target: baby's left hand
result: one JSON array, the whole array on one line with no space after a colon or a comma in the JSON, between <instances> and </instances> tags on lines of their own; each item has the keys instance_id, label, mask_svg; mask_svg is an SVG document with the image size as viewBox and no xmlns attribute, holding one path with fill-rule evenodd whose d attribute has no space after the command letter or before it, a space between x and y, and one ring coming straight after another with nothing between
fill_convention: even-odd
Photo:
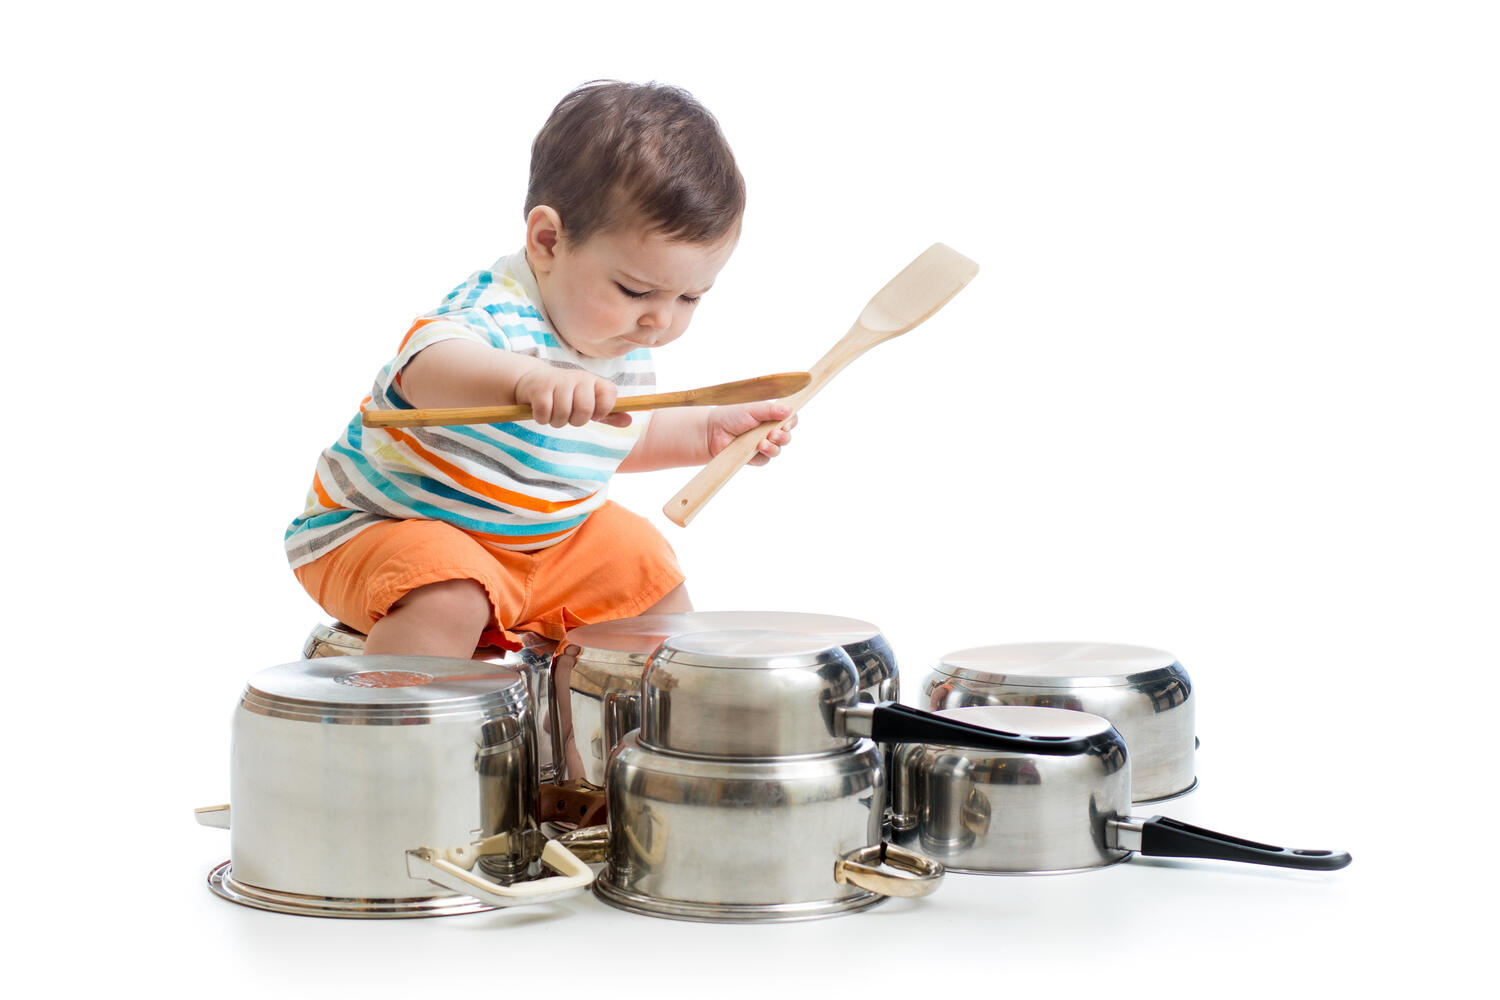
<instances>
[{"instance_id":1,"label":"baby's left hand","mask_svg":"<svg viewBox=\"0 0 1500 1000\"><path fill-rule=\"evenodd\" d=\"M715 456L740 435L768 421L786 421L785 427L773 429L766 439L761 442L757 454L750 460L749 465L764 465L790 442L790 429L796 425L797 419L790 407L777 401L762 401L749 403L716 407L709 412L708 425L708 445L710 458Z\"/></svg>"}]
</instances>

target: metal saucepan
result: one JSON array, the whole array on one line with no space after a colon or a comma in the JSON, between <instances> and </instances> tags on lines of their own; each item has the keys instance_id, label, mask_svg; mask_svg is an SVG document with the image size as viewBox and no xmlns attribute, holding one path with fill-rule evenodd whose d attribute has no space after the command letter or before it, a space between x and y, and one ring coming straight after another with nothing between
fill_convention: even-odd
<instances>
[{"instance_id":1,"label":"metal saucepan","mask_svg":"<svg viewBox=\"0 0 1500 1000\"><path fill-rule=\"evenodd\" d=\"M1190 677L1171 653L1130 645L1072 642L1044 642L995 645L967 649L944 655L924 685L924 701L933 711L976 705L1026 705L1083 711L1108 719L1125 739L1130 749L1133 791L1137 802L1151 802L1183 795L1195 788L1195 700Z\"/></svg>"},{"instance_id":2,"label":"metal saucepan","mask_svg":"<svg viewBox=\"0 0 1500 1000\"><path fill-rule=\"evenodd\" d=\"M892 778L891 832L895 842L912 847L956 871L989 874L1042 874L1097 868L1126 860L1134 853L1158 857L1203 858L1314 870L1334 870L1351 863L1347 852L1287 849L1217 833L1161 816L1143 818L1131 815L1131 762L1124 737L1105 719L1088 713L1031 706L973 706L936 713L956 722L1066 739L1079 749L1060 755L983 751L940 743L912 744L897 749Z\"/></svg>"},{"instance_id":3,"label":"metal saucepan","mask_svg":"<svg viewBox=\"0 0 1500 1000\"><path fill-rule=\"evenodd\" d=\"M286 913L348 917L410 917L442 915L549 901L583 890L593 878L587 865L539 833L535 726L525 679L481 661L426 657L352 656L296 661L252 676L234 713L231 771L232 824L229 805L197 811L200 823L230 828L231 859L213 869L208 880L214 893L239 904ZM559 874L541 878L544 867ZM448 849L423 845L460 844Z\"/></svg>"},{"instance_id":4,"label":"metal saucepan","mask_svg":"<svg viewBox=\"0 0 1500 1000\"><path fill-rule=\"evenodd\" d=\"M603 788L608 757L628 732L640 726L641 677L651 653L667 638L685 633L743 629L762 629L822 637L827 645L840 645L857 667L859 699L867 702L894 701L900 696L895 654L877 628L868 622L837 616L791 612L731 611L649 615L573 628L552 657L553 704L560 710L562 737L557 759L565 761L558 779L583 788Z\"/></svg>"},{"instance_id":5,"label":"metal saucepan","mask_svg":"<svg viewBox=\"0 0 1500 1000\"><path fill-rule=\"evenodd\" d=\"M643 676L641 729L626 736L610 760L606 791L610 818L605 868L595 884L595 895L614 906L654 916L711 921L783 921L835 915L877 904L889 895L922 896L936 888L943 870L929 859L881 842L887 779L877 741L938 740L1042 754L1080 752L1088 742L1065 736L1028 737L965 724L889 703L861 704L858 670L844 650L815 636L751 630L694 633L667 638L651 657Z\"/></svg>"}]
</instances>

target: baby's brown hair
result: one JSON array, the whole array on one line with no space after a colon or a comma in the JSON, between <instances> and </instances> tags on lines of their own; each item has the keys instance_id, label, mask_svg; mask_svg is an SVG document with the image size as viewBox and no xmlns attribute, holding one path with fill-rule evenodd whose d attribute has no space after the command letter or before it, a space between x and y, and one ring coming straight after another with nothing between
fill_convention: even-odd
<instances>
[{"instance_id":1,"label":"baby's brown hair","mask_svg":"<svg viewBox=\"0 0 1500 1000\"><path fill-rule=\"evenodd\" d=\"M693 243L714 243L738 231L745 204L745 184L714 116L686 91L665 85L594 81L571 91L556 107L534 140L525 210L527 216L537 205L548 205L560 215L565 239L579 245L596 233L638 222L668 238Z\"/></svg>"}]
</instances>

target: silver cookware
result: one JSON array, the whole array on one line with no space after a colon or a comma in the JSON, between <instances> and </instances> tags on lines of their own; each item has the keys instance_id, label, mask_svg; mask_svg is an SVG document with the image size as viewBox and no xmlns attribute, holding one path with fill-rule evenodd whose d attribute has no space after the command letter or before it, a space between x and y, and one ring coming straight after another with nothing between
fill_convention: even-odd
<instances>
[{"instance_id":1,"label":"silver cookware","mask_svg":"<svg viewBox=\"0 0 1500 1000\"><path fill-rule=\"evenodd\" d=\"M641 677L651 653L668 637L692 632L756 629L823 637L824 644L843 647L857 668L859 699L870 702L897 700L899 693L897 666L892 649L874 625L851 618L792 612L730 611L648 615L574 628L552 656L554 703L565 707L562 731L558 758L566 761L559 777L585 787L602 788L609 755L627 733L641 726Z\"/></svg>"},{"instance_id":2,"label":"silver cookware","mask_svg":"<svg viewBox=\"0 0 1500 1000\"><path fill-rule=\"evenodd\" d=\"M1025 705L1082 711L1106 718L1125 739L1131 755L1135 801L1148 802L1184 795L1195 787L1195 701L1190 677L1172 654L1144 647L1103 643L1049 642L994 645L967 649L945 655L924 684L924 700L932 711L976 705Z\"/></svg>"},{"instance_id":3,"label":"silver cookware","mask_svg":"<svg viewBox=\"0 0 1500 1000\"><path fill-rule=\"evenodd\" d=\"M538 747L538 773L543 782L556 781L558 769L558 728L550 678L550 663L555 643L543 637L522 633L524 648L514 652L496 647L483 647L476 652L475 659L502 666L519 674L526 680L532 708L539 732ZM367 636L339 622L315 624L304 641L301 655L306 659L363 655Z\"/></svg>"},{"instance_id":4,"label":"silver cookware","mask_svg":"<svg viewBox=\"0 0 1500 1000\"><path fill-rule=\"evenodd\" d=\"M526 682L520 675L481 661L420 657L352 656L296 661L252 676L234 712L230 805L197 811L200 823L230 828L230 859L210 872L210 888L221 897L252 907L296 914L350 917L411 917L452 914L554 900L580 891L592 881L589 867L538 832L536 734Z\"/></svg>"},{"instance_id":5,"label":"silver cookware","mask_svg":"<svg viewBox=\"0 0 1500 1000\"><path fill-rule=\"evenodd\" d=\"M610 819L605 868L595 884L595 895L614 906L654 916L713 921L786 921L841 914L874 905L889 895L922 896L936 888L943 869L928 859L881 841L887 774L876 742L913 738L942 739L1048 754L1082 747L1078 740L1045 736L1034 739L941 719L891 703L861 704L859 672L845 650L815 636L740 630L694 633L667 638L652 656L642 678L641 729L625 737L609 763L606 792Z\"/></svg>"},{"instance_id":6,"label":"silver cookware","mask_svg":"<svg viewBox=\"0 0 1500 1000\"><path fill-rule=\"evenodd\" d=\"M937 743L905 745L896 751L892 780L891 836L898 843L920 851L955 871L990 874L1043 874L1096 868L1127 860L1134 853L1163 857L1214 859L1310 870L1338 870L1351 862L1348 853L1322 850L1292 850L1217 833L1161 816L1146 818L1131 815L1132 756L1120 732L1100 716L1068 710L1027 706L971 706L936 713L955 721L1042 736L1063 737L1081 748L1061 756L978 750Z\"/></svg>"}]
</instances>

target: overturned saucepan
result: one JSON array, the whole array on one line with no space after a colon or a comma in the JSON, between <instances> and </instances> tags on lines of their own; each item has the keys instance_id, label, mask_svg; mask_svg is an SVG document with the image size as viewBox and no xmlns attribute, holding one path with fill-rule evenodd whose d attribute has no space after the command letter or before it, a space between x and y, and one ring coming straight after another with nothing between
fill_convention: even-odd
<instances>
[{"instance_id":1,"label":"overturned saucepan","mask_svg":"<svg viewBox=\"0 0 1500 1000\"><path fill-rule=\"evenodd\" d=\"M552 682L556 690L554 702L560 712L559 779L584 789L603 788L608 758L627 733L641 726L641 676L651 655L665 639L678 635L707 631L766 630L819 637L823 644L841 646L858 669L858 700L865 702L895 701L899 696L897 665L891 647L873 623L845 617L797 612L759 611L696 611L672 614L657 614L580 626L570 631L551 658Z\"/></svg>"},{"instance_id":2,"label":"overturned saucepan","mask_svg":"<svg viewBox=\"0 0 1500 1000\"><path fill-rule=\"evenodd\" d=\"M1172 798L1191 792L1197 783L1195 772L1195 691L1187 672L1173 654L1156 649L1111 643L1081 642L1032 642L973 647L944 655L927 680L923 692L928 708L934 711L978 705L1026 705L1080 711L1106 718L1127 742L1131 753L1132 793L1137 804Z\"/></svg>"},{"instance_id":3,"label":"overturned saucepan","mask_svg":"<svg viewBox=\"0 0 1500 1000\"><path fill-rule=\"evenodd\" d=\"M892 779L891 837L896 843L916 849L954 871L987 874L1045 874L1096 868L1127 860L1134 853L1162 857L1214 859L1310 870L1335 870L1351 863L1348 852L1290 849L1220 834L1161 816L1146 818L1131 816L1131 767L1125 741L1106 719L1084 712L1032 706L974 706L937 712L950 721L1065 741L1070 750L1057 754L978 750L937 742L905 745L897 750Z\"/></svg>"}]
</instances>

